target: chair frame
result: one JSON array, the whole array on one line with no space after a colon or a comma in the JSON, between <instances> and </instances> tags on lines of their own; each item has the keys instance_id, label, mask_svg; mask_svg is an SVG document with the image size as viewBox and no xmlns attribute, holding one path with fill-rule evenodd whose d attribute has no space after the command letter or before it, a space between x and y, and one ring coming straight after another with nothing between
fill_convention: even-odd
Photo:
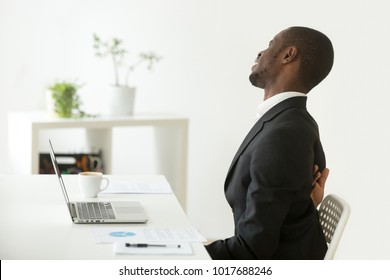
<instances>
[{"instance_id":1,"label":"chair frame","mask_svg":"<svg viewBox=\"0 0 390 280\"><path fill-rule=\"evenodd\" d=\"M333 259L337 249L338 245L343 233L351 212L349 204L344 200L338 196L333 194L328 194L321 203L319 210L319 218L325 237L326 241L328 244L328 249L324 258L326 260Z\"/></svg>"}]
</instances>

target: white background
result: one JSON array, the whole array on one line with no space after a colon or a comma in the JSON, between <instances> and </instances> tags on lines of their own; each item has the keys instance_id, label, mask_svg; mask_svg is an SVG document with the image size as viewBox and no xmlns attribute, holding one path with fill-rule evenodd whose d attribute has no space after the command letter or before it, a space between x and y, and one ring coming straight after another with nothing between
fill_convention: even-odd
<instances>
[{"instance_id":1,"label":"white background","mask_svg":"<svg viewBox=\"0 0 390 280\"><path fill-rule=\"evenodd\" d=\"M339 194L351 204L352 212L336 257L342 259L388 259L390 255L390 205L388 201L390 183L388 179L390 150L389 115L389 47L390 39L387 1L349 1L345 0L329 1L298 0L294 1L226 0L58 0L0 0L0 173L10 173L7 161L7 112L45 109L44 90L53 80L76 79L85 84L81 92L86 108L97 108L105 87L114 80L110 61L97 59L92 48L92 34L96 32L104 38L117 37L122 38L134 56L141 51L154 50L164 57L152 73L140 68L131 81L138 86L135 112L162 112L175 113L190 117L188 193L187 212L192 223L209 239L229 237L233 232L231 212L224 199L223 186L226 173L232 159L242 140L253 124L256 107L262 98L262 91L251 86L248 77L257 52L265 48L276 33L290 26L303 25L321 30L332 39L335 50L335 65L329 77L309 94L308 109L318 122L330 172L326 192ZM125 160L118 172L133 173ZM131 140L124 131L121 139L131 146Z\"/></svg>"}]
</instances>

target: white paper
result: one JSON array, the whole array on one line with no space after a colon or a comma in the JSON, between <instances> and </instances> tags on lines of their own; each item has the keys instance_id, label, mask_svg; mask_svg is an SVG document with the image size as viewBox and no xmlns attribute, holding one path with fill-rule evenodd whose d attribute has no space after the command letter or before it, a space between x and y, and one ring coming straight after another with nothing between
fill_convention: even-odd
<instances>
[{"instance_id":1,"label":"white paper","mask_svg":"<svg viewBox=\"0 0 390 280\"><path fill-rule=\"evenodd\" d=\"M192 255L192 250L191 245L187 242L177 242L172 244L168 243L155 242L152 244L158 244L169 245L166 247L150 247L144 248L130 247L126 247L126 242L122 241L118 241L114 243L113 248L114 254L118 254L123 255L123 254L138 255ZM175 244L176 246L168 246Z\"/></svg>"},{"instance_id":2,"label":"white paper","mask_svg":"<svg viewBox=\"0 0 390 280\"><path fill-rule=\"evenodd\" d=\"M102 192L102 194L107 193L105 194L114 193L157 193L161 194L166 193L172 193L172 190L168 182L166 180L152 183L140 182L118 181L111 181L107 189Z\"/></svg>"},{"instance_id":3,"label":"white paper","mask_svg":"<svg viewBox=\"0 0 390 280\"><path fill-rule=\"evenodd\" d=\"M199 232L196 228L192 227L178 228L152 227L130 228L125 228L96 228L92 229L92 233L94 236L96 243L112 243L122 241L137 243L147 243L151 241L160 242L204 242L207 240Z\"/></svg>"}]
</instances>

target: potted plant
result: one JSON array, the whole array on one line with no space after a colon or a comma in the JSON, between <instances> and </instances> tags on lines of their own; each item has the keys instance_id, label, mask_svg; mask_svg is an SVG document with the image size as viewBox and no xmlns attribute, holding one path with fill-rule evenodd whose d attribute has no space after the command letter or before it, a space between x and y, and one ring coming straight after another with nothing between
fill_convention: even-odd
<instances>
[{"instance_id":1,"label":"potted plant","mask_svg":"<svg viewBox=\"0 0 390 280\"><path fill-rule=\"evenodd\" d=\"M48 105L48 109L56 116L63 118L78 118L86 116L86 113L80 109L81 103L80 98L77 92L81 85L72 82L64 81L56 82L51 85L47 87L48 93L47 101Z\"/></svg>"},{"instance_id":2,"label":"potted plant","mask_svg":"<svg viewBox=\"0 0 390 280\"><path fill-rule=\"evenodd\" d=\"M110 89L109 97L105 105L105 114L113 116L128 115L132 115L133 113L135 93L135 87L129 87L129 81L130 75L136 68L142 64L147 64L147 68L151 70L156 62L162 58L153 52L144 52L140 53L137 60L131 64L126 64L125 57L128 52L123 46L123 41L117 38L112 38L111 40L103 41L97 34L93 34L93 46L95 50L95 55L100 58L110 57L113 64L114 76L114 82Z\"/></svg>"}]
</instances>

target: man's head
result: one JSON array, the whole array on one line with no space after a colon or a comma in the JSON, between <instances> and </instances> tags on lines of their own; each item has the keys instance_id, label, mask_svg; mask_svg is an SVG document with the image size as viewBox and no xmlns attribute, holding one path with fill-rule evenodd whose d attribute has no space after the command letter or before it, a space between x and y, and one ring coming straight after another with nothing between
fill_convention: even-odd
<instances>
[{"instance_id":1,"label":"man's head","mask_svg":"<svg viewBox=\"0 0 390 280\"><path fill-rule=\"evenodd\" d=\"M307 93L324 79L329 73L333 65L334 56L332 43L327 36L320 32L310 28L304 27L290 27L276 35L270 43L268 48L258 54L255 65L252 68L252 72L250 76L250 80L253 85L264 89L266 94L270 96L285 91L299 91Z\"/></svg>"}]
</instances>

